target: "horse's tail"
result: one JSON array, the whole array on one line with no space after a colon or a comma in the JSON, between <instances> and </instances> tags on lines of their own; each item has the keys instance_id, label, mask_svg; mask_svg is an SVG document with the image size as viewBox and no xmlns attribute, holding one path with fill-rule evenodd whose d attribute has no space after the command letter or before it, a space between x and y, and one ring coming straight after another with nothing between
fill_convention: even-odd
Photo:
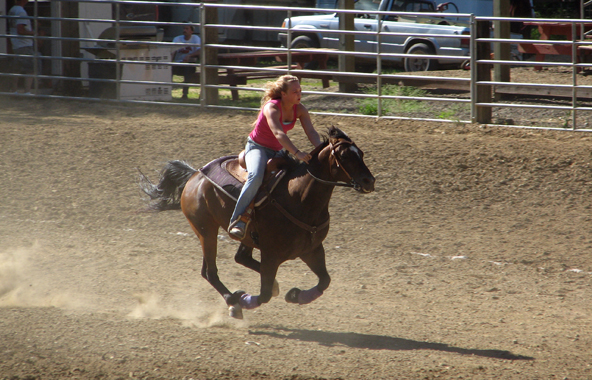
<instances>
[{"instance_id":1,"label":"horse's tail","mask_svg":"<svg viewBox=\"0 0 592 380\"><path fill-rule=\"evenodd\" d=\"M167 210L180 209L180 201L181 195L186 184L189 178L197 171L184 161L173 160L167 163L161 173L159 183L155 186L140 170L140 187L142 191L150 197L150 202L148 207L148 211L163 211Z\"/></svg>"}]
</instances>

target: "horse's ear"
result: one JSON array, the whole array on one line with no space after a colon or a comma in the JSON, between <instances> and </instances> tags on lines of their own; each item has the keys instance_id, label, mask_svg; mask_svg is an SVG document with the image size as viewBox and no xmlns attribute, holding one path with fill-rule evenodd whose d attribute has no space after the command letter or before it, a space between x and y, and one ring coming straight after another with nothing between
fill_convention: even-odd
<instances>
[{"instance_id":1,"label":"horse's ear","mask_svg":"<svg viewBox=\"0 0 592 380\"><path fill-rule=\"evenodd\" d=\"M351 141L351 139L341 130L333 125L328 129L328 134L329 140L341 139L342 138L346 139Z\"/></svg>"},{"instance_id":2,"label":"horse's ear","mask_svg":"<svg viewBox=\"0 0 592 380\"><path fill-rule=\"evenodd\" d=\"M329 139L333 139L337 137L338 133L339 130L333 125L327 129L327 134Z\"/></svg>"}]
</instances>

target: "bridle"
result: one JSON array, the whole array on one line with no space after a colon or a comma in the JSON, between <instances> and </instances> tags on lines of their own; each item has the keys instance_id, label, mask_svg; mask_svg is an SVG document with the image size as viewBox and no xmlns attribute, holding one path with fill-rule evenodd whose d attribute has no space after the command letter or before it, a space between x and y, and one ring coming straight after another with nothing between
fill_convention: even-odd
<instances>
[{"instance_id":1,"label":"bridle","mask_svg":"<svg viewBox=\"0 0 592 380\"><path fill-rule=\"evenodd\" d=\"M354 188L354 190L359 191L361 187L346 170L342 163L339 155L335 154L336 148L342 145L349 145L355 147L359 150L359 149L354 142L345 140L341 140L334 144L330 142L328 146L331 150L331 155L336 159L337 167L342 169L345 174L349 177L350 181L349 183L340 182L336 181L330 181L322 179L318 177L311 173L310 168L307 168L307 172L311 175L313 179L324 184L335 186L347 187Z\"/></svg>"},{"instance_id":2,"label":"bridle","mask_svg":"<svg viewBox=\"0 0 592 380\"><path fill-rule=\"evenodd\" d=\"M330 141L328 145L331 150L331 155L335 158L338 168L341 168L350 179L350 183L345 183L341 182L324 180L314 175L310 172L310 168L307 168L307 172L311 175L313 179L327 185L348 187L353 188L360 192L361 186L354 181L352 177L347 171L342 164L339 155L335 154L335 150L338 146L346 144L355 147L359 150L354 142L342 140L334 144L333 145ZM270 203L275 206L285 217L293 223L311 234L311 239L320 230L322 230L329 225L330 219L328 218L324 222L317 226L309 225L297 219L286 210L276 201L273 198Z\"/></svg>"}]
</instances>

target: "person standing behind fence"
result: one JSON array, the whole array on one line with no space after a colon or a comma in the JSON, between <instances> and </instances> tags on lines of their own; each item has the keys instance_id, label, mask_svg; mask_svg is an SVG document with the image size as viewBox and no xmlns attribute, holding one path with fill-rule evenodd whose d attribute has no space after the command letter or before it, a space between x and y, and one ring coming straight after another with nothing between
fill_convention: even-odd
<instances>
[{"instance_id":1,"label":"person standing behind fence","mask_svg":"<svg viewBox=\"0 0 592 380\"><path fill-rule=\"evenodd\" d=\"M193 34L194 30L194 27L190 25L186 25L183 29L183 34L174 38L172 42L175 43L187 43L188 45L180 48L173 52L173 62L182 63L195 63L200 54L200 48L201 40L199 36ZM195 66L173 66L172 71L174 75L182 75L184 78L184 83L188 83L190 81L190 77L195 73ZM188 99L188 87L184 86L182 99Z\"/></svg>"},{"instance_id":2,"label":"person standing behind fence","mask_svg":"<svg viewBox=\"0 0 592 380\"><path fill-rule=\"evenodd\" d=\"M14 72L18 74L34 74L34 43L33 38L25 37L20 36L34 36L34 32L31 25L31 20L27 18L28 15L24 7L29 0L16 0L15 4L9 11L7 15L15 18L9 18L9 34L16 37L10 37L13 53L19 56L13 58L14 68ZM24 80L24 93L30 94L33 78L27 76ZM18 81L19 77L15 77L13 81L13 90L18 92Z\"/></svg>"},{"instance_id":3,"label":"person standing behind fence","mask_svg":"<svg viewBox=\"0 0 592 380\"><path fill-rule=\"evenodd\" d=\"M518 18L534 18L534 12L531 0L510 0L510 16ZM532 26L526 25L522 22L511 22L510 25L511 32L514 33L521 34L524 39L531 39L531 34Z\"/></svg>"}]
</instances>

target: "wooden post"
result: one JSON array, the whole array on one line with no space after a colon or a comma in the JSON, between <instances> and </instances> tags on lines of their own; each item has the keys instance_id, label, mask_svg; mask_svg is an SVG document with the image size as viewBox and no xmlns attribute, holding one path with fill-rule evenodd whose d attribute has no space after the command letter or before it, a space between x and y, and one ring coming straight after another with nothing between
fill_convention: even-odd
<instances>
[{"instance_id":1,"label":"wooden post","mask_svg":"<svg viewBox=\"0 0 592 380\"><path fill-rule=\"evenodd\" d=\"M497 41L494 45L494 60L504 60L509 61L511 58L511 47L509 43L499 43ZM499 82L510 82L510 65L494 64L494 81ZM510 17L510 1L508 0L494 0L494 17ZM494 21L494 38L510 38L510 25L508 21ZM502 94L496 94L494 95L496 101L502 99Z\"/></svg>"},{"instance_id":2,"label":"wooden post","mask_svg":"<svg viewBox=\"0 0 592 380\"><path fill-rule=\"evenodd\" d=\"M203 39L203 44L218 44L218 29L214 28L206 28L207 24L218 24L218 9L214 7L203 7L202 9L204 13L201 18L202 22L201 31L205 34L200 37ZM202 72L202 83L210 85L219 85L218 69L214 68L205 68ZM217 88L205 88L205 98L203 93L201 97L207 105L218 105L219 101L219 92ZM218 49L216 48L206 46L204 53L205 58L204 65L218 65ZM219 0L209 0L208 3L217 3Z\"/></svg>"},{"instance_id":3,"label":"wooden post","mask_svg":"<svg viewBox=\"0 0 592 380\"><path fill-rule=\"evenodd\" d=\"M63 71L62 60L51 60L51 74L55 76L63 76ZM51 20L51 36L55 38L56 37L62 37L62 33L61 26L62 21L56 20ZM62 15L61 8L62 2L56 1L50 2L51 10L51 18L60 18ZM60 40L51 40L51 51L52 56L62 57L62 45Z\"/></svg>"},{"instance_id":4,"label":"wooden post","mask_svg":"<svg viewBox=\"0 0 592 380\"><path fill-rule=\"evenodd\" d=\"M63 57L67 57L80 58L81 56L79 41L61 41ZM63 68L64 76L74 78L81 78L80 61L67 60L63 62ZM63 37L75 38L79 38L79 30L77 21L68 21L62 20L61 33ZM82 82L79 80L64 80L62 88L65 94L71 96L81 96ZM62 2L62 18L78 18L78 2L72 1Z\"/></svg>"},{"instance_id":5,"label":"wooden post","mask_svg":"<svg viewBox=\"0 0 592 380\"><path fill-rule=\"evenodd\" d=\"M492 99L492 90L491 85L478 85L474 94L476 103L491 103ZM474 79L478 82L483 81L491 81L491 65L487 64L476 64L475 67L471 67L471 70L476 70L475 77ZM491 107L487 106L477 106L476 110L475 119L477 123L487 124L491 123L492 113ZM476 45L476 61L480 60L489 59L491 53L490 42L478 42ZM490 23L487 21L476 21L476 38L489 38L490 34Z\"/></svg>"},{"instance_id":6,"label":"wooden post","mask_svg":"<svg viewBox=\"0 0 592 380\"><path fill-rule=\"evenodd\" d=\"M353 72L355 71L355 57L352 55L339 55L338 60L338 68L340 73ZM340 30L354 31L354 13L345 14L340 12L339 17L339 26ZM343 33L340 37L340 51L355 51L354 40L354 34L349 34L345 35ZM348 93L355 92L357 88L356 83L339 82L339 91L341 92ZM354 0L338 0L338 9L354 9Z\"/></svg>"}]
</instances>

